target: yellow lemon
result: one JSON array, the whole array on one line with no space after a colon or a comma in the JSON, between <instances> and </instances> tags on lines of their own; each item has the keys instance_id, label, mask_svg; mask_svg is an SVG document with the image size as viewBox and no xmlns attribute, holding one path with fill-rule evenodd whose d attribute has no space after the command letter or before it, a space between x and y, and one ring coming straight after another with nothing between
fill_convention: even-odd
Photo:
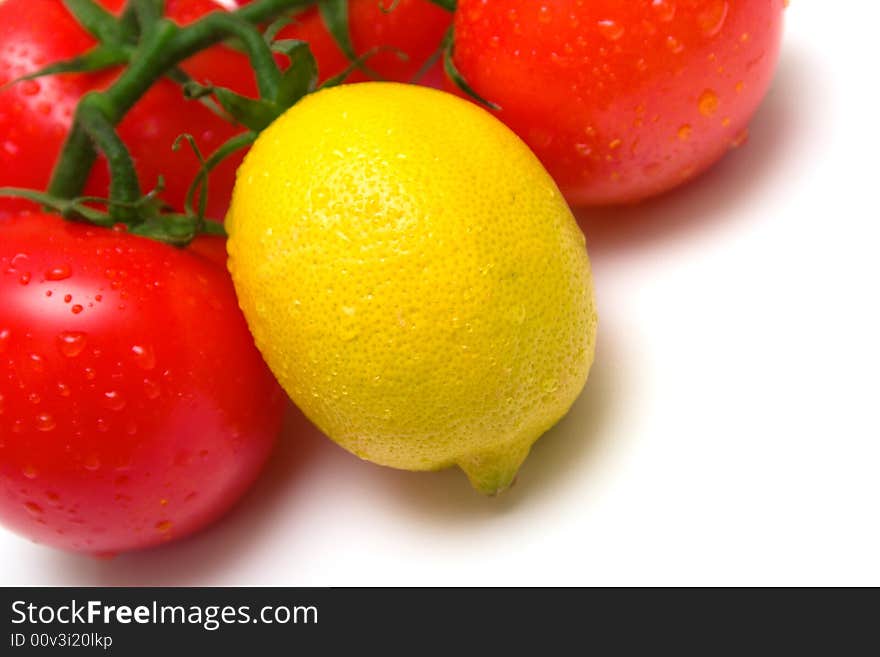
<instances>
[{"instance_id":1,"label":"yellow lemon","mask_svg":"<svg viewBox=\"0 0 880 657\"><path fill-rule=\"evenodd\" d=\"M461 466L477 489L492 495L510 485L533 443L566 413L585 384L594 354L596 324L591 275L584 237L551 177L519 138L486 111L453 95L416 86L374 82L333 88L308 96L261 134L240 168L227 221L229 265L243 311L263 356L292 399L324 433L362 459L412 471Z\"/></svg>"}]
</instances>

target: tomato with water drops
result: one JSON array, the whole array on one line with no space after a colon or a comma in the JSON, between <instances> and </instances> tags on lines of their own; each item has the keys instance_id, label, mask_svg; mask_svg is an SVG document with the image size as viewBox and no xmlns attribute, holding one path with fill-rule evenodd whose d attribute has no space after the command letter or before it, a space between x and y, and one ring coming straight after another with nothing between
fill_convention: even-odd
<instances>
[{"instance_id":1,"label":"tomato with water drops","mask_svg":"<svg viewBox=\"0 0 880 657\"><path fill-rule=\"evenodd\" d=\"M564 0L541 4L530 0L459 0L455 18L454 63L475 93L500 107L496 114L529 144L556 180L568 201L578 206L633 202L664 192L696 176L730 149L743 143L746 126L770 85L779 51L784 0Z\"/></svg>"},{"instance_id":2,"label":"tomato with water drops","mask_svg":"<svg viewBox=\"0 0 880 657\"><path fill-rule=\"evenodd\" d=\"M285 399L257 351L237 306L229 275L211 258L128 234L65 221L54 215L24 214L0 220L0 418L0 522L34 541L70 550L105 553L141 548L177 538L198 530L226 510L249 486L266 460L279 429ZM211 454L210 458L179 459L180 452ZM28 286L20 285L22 272L32 272ZM157 527L155 532L138 532L137 527ZM199 238L199 242L223 242L217 238Z\"/></svg>"}]
</instances>

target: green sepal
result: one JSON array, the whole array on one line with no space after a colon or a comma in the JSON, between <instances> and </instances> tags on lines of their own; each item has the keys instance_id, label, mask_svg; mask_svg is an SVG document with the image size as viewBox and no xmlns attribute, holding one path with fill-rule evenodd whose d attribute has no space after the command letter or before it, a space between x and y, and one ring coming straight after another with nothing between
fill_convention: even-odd
<instances>
[{"instance_id":1,"label":"green sepal","mask_svg":"<svg viewBox=\"0 0 880 657\"><path fill-rule=\"evenodd\" d=\"M173 143L172 148L175 152L179 150L183 141L187 141L191 149L194 153L200 164L200 171L195 181L190 187L186 196L184 209L188 215L195 214L193 203L198 187L197 183L202 183L203 192L199 198L199 206L197 216L198 222L203 222L206 214L208 190L207 185L207 179L203 177L202 172L205 167L205 160L200 149L197 144L194 137L191 134L185 133L178 136Z\"/></svg>"},{"instance_id":2,"label":"green sepal","mask_svg":"<svg viewBox=\"0 0 880 657\"><path fill-rule=\"evenodd\" d=\"M462 91L473 99L487 108L496 111L501 110L500 106L484 98L475 91L467 82L455 65L453 60L454 42L454 32L451 26L443 43L443 55L444 69L446 73L450 78Z\"/></svg>"},{"instance_id":3,"label":"green sepal","mask_svg":"<svg viewBox=\"0 0 880 657\"><path fill-rule=\"evenodd\" d=\"M128 41L129 34L127 30L116 17L93 0L63 0L65 7L73 16L82 27L99 41L106 44L121 44Z\"/></svg>"},{"instance_id":4,"label":"green sepal","mask_svg":"<svg viewBox=\"0 0 880 657\"><path fill-rule=\"evenodd\" d=\"M451 12L455 11L457 7L457 0L428 0L431 2Z\"/></svg>"},{"instance_id":5,"label":"green sepal","mask_svg":"<svg viewBox=\"0 0 880 657\"><path fill-rule=\"evenodd\" d=\"M282 109L286 109L292 106L307 94L315 90L317 85L318 73L317 63L307 43L299 40L279 40L272 44L273 51L286 55L290 61L290 65L282 75L277 91L275 100L277 105Z\"/></svg>"},{"instance_id":6,"label":"green sepal","mask_svg":"<svg viewBox=\"0 0 880 657\"><path fill-rule=\"evenodd\" d=\"M199 234L227 236L221 223L210 221L202 221L190 215L161 213L163 206L158 197L164 187L164 181L160 178L157 188L134 203L115 203L105 198L85 196L72 199L62 199L36 190L13 188L0 188L0 197L7 196L28 199L59 214L66 219L86 222L109 229L119 223L107 213L92 207L88 204L115 205L123 205L131 209L137 210L141 218L139 223L126 225L128 233L157 240L173 246L185 247Z\"/></svg>"},{"instance_id":7,"label":"green sepal","mask_svg":"<svg viewBox=\"0 0 880 657\"><path fill-rule=\"evenodd\" d=\"M355 59L345 70L338 74L327 79L319 85L318 89L330 88L342 84L351 74L357 70L365 70L365 63L372 57L381 52L394 52L400 59L404 61L408 59L408 55L400 50L388 47L375 47Z\"/></svg>"},{"instance_id":8,"label":"green sepal","mask_svg":"<svg viewBox=\"0 0 880 657\"><path fill-rule=\"evenodd\" d=\"M204 221L208 194L208 185L210 173L221 163L236 152L252 145L258 135L254 132L246 132L234 136L219 147L205 160L193 137L188 134L180 135L176 140L173 147L176 151L184 139L189 143L200 163L200 169L188 190L185 202L186 213L191 215L195 214L193 208L196 195L199 194L199 209L197 217L202 228L209 223Z\"/></svg>"},{"instance_id":9,"label":"green sepal","mask_svg":"<svg viewBox=\"0 0 880 657\"><path fill-rule=\"evenodd\" d=\"M243 96L225 88L219 87L213 89L214 94L222 107L238 122L255 132L260 132L270 125L278 116L278 109L273 102L261 99L253 99Z\"/></svg>"},{"instance_id":10,"label":"green sepal","mask_svg":"<svg viewBox=\"0 0 880 657\"><path fill-rule=\"evenodd\" d=\"M68 219L81 219L102 226L112 226L115 222L105 213L84 204L92 200L86 197L71 199L64 199L37 190L17 188L0 188L0 197L24 198L51 210Z\"/></svg>"},{"instance_id":11,"label":"green sepal","mask_svg":"<svg viewBox=\"0 0 880 657\"><path fill-rule=\"evenodd\" d=\"M200 232L197 228L191 216L179 214L164 214L158 217L151 218L137 225L128 227L128 233L160 241L173 246L186 247ZM207 225L214 222L203 222Z\"/></svg>"},{"instance_id":12,"label":"green sepal","mask_svg":"<svg viewBox=\"0 0 880 657\"><path fill-rule=\"evenodd\" d=\"M54 63L34 72L11 81L0 88L0 92L17 83L29 80L33 80L50 75L69 73L88 73L123 65L129 61L129 52L123 48L99 44L82 55L68 60Z\"/></svg>"},{"instance_id":13,"label":"green sepal","mask_svg":"<svg viewBox=\"0 0 880 657\"><path fill-rule=\"evenodd\" d=\"M356 55L351 38L348 13L348 0L323 0L318 3L319 13L327 29L339 47L349 60L356 60Z\"/></svg>"},{"instance_id":14,"label":"green sepal","mask_svg":"<svg viewBox=\"0 0 880 657\"><path fill-rule=\"evenodd\" d=\"M211 96L214 88L199 84L184 71L178 67L170 70L166 77L182 87L184 95L187 99L196 100L216 115L225 120L231 120L228 115Z\"/></svg>"},{"instance_id":15,"label":"green sepal","mask_svg":"<svg viewBox=\"0 0 880 657\"><path fill-rule=\"evenodd\" d=\"M280 31L289 25L291 25L294 21L291 17L286 15L278 18L268 25L263 32L263 37L267 44L271 45L276 38Z\"/></svg>"}]
</instances>

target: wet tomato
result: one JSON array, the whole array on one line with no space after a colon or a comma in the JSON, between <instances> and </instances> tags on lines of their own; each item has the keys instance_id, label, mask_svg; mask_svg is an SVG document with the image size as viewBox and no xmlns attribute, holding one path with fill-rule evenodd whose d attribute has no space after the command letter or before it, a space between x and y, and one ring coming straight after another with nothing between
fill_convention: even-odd
<instances>
[{"instance_id":1,"label":"wet tomato","mask_svg":"<svg viewBox=\"0 0 880 657\"><path fill-rule=\"evenodd\" d=\"M550 4L524 0L459 0L455 18L455 65L478 95L502 107L497 114L529 144L552 174L569 201L577 205L633 202L667 190L692 178L745 139L748 122L768 89L778 56L785 0L559 0Z\"/></svg>"},{"instance_id":2,"label":"wet tomato","mask_svg":"<svg viewBox=\"0 0 880 657\"><path fill-rule=\"evenodd\" d=\"M65 549L105 554L151 546L195 532L227 510L254 480L270 452L280 427L285 398L260 356L238 308L231 281L222 264L215 261L216 244L183 250L121 232L66 221L54 215L24 214L0 219L0 520L7 527L38 542Z\"/></svg>"}]
</instances>

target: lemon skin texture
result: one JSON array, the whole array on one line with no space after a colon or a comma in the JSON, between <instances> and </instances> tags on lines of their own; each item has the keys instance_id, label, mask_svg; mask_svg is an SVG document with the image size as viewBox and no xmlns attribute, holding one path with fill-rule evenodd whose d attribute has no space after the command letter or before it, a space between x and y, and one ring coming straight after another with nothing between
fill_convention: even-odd
<instances>
[{"instance_id":1,"label":"lemon skin texture","mask_svg":"<svg viewBox=\"0 0 880 657\"><path fill-rule=\"evenodd\" d=\"M326 89L303 99L263 132L240 168L227 221L229 265L243 311L264 358L294 402L328 437L363 459L403 470L435 470L460 465L476 489L491 495L509 487L532 444L567 412L584 387L594 355L596 320L591 274L584 238L554 182L520 139L485 110L444 92L408 85L373 82Z\"/></svg>"}]
</instances>

